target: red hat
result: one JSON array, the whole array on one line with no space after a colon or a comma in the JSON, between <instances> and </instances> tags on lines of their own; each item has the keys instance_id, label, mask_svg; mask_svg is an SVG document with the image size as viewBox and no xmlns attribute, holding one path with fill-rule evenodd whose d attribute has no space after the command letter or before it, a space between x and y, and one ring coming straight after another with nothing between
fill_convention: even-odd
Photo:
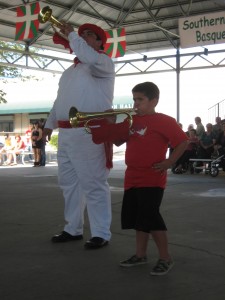
<instances>
[{"instance_id":1,"label":"red hat","mask_svg":"<svg viewBox=\"0 0 225 300\"><path fill-rule=\"evenodd\" d=\"M102 42L102 46L103 45L106 43L107 39L105 32L103 29L96 25L88 23L86 23L82 25L78 28L78 32L79 36L81 35L84 30L88 29L92 31L97 35L98 35Z\"/></svg>"}]
</instances>

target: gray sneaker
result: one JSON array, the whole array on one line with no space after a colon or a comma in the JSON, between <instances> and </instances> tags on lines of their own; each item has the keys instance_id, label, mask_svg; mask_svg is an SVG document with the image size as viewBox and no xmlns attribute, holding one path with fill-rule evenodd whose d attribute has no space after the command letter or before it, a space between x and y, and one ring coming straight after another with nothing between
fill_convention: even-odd
<instances>
[{"instance_id":1,"label":"gray sneaker","mask_svg":"<svg viewBox=\"0 0 225 300\"><path fill-rule=\"evenodd\" d=\"M154 268L152 270L150 274L153 275L164 275L168 273L172 268L174 264L175 263L171 260L172 261L168 261L161 259L159 259L156 264Z\"/></svg>"},{"instance_id":2,"label":"gray sneaker","mask_svg":"<svg viewBox=\"0 0 225 300\"><path fill-rule=\"evenodd\" d=\"M140 258L135 255L133 255L133 256L126 260L120 262L120 266L123 267L132 267L140 265L146 264L148 263L147 258L148 257L142 257Z\"/></svg>"}]
</instances>

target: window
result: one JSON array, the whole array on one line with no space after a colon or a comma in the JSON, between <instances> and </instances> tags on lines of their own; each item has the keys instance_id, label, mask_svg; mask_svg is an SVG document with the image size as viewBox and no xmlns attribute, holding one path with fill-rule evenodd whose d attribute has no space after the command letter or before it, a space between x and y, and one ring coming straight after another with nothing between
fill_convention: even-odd
<instances>
[{"instance_id":1,"label":"window","mask_svg":"<svg viewBox=\"0 0 225 300\"><path fill-rule=\"evenodd\" d=\"M0 121L0 132L13 132L14 128L13 130L13 121L8 121L4 120L6 121Z\"/></svg>"}]
</instances>

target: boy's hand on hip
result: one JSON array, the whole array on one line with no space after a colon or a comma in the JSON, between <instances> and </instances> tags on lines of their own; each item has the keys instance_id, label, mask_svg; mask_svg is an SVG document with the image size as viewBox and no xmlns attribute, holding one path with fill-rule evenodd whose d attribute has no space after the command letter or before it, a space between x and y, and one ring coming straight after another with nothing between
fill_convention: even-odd
<instances>
[{"instance_id":1,"label":"boy's hand on hip","mask_svg":"<svg viewBox=\"0 0 225 300\"><path fill-rule=\"evenodd\" d=\"M171 163L169 159L167 159L158 163L153 164L152 167L152 168L161 173L165 173L163 172L167 171L167 169L171 167Z\"/></svg>"}]
</instances>

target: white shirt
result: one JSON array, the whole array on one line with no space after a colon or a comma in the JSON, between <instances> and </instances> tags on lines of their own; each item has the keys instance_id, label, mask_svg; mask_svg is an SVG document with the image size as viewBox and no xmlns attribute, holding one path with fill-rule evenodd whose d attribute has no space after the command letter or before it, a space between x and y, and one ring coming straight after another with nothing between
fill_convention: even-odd
<instances>
[{"instance_id":1,"label":"white shirt","mask_svg":"<svg viewBox=\"0 0 225 300\"><path fill-rule=\"evenodd\" d=\"M71 48L82 63L70 66L62 75L59 82L58 94L44 128L54 129L58 127L57 120L69 120L69 111L72 106L75 106L79 111L88 112L101 112L111 108L113 99L115 75L115 70L113 61L106 54L97 52L93 48L89 46L83 38L79 37L77 33L71 32L68 36Z\"/></svg>"}]
</instances>

